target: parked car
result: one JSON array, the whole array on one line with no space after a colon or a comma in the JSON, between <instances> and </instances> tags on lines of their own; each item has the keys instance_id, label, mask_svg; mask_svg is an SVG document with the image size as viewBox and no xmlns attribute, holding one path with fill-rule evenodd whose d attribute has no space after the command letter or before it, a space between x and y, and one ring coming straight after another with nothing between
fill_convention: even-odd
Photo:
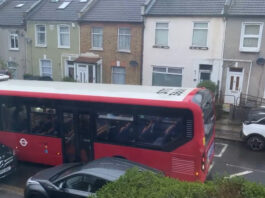
<instances>
[{"instance_id":1,"label":"parked car","mask_svg":"<svg viewBox=\"0 0 265 198\"><path fill-rule=\"evenodd\" d=\"M250 113L248 116L248 120L243 123L242 131L241 136L246 142L250 149L254 151L260 151L264 149L265 147L265 117L264 112L263 110L259 111L255 111L257 110L253 111L250 111Z\"/></svg>"},{"instance_id":2,"label":"parked car","mask_svg":"<svg viewBox=\"0 0 265 198\"><path fill-rule=\"evenodd\" d=\"M0 144L0 178L3 178L12 173L16 170L16 156L14 151L10 148L2 144Z\"/></svg>"},{"instance_id":3,"label":"parked car","mask_svg":"<svg viewBox=\"0 0 265 198\"><path fill-rule=\"evenodd\" d=\"M61 165L41 171L32 177L27 180L24 196L26 198L57 198L61 197L66 198L86 198L90 195L94 194L98 190L104 185L109 182L115 181L129 169L133 167L138 167L141 171L149 170L154 172L159 173L159 171L140 164L123 159L117 158L103 158L87 163L88 164L73 163L65 164Z\"/></svg>"}]
</instances>

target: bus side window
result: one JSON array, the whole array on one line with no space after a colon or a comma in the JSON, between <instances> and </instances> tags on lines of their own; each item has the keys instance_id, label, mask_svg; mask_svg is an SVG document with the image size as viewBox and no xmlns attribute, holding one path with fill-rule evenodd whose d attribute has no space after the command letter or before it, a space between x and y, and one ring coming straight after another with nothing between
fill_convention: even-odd
<instances>
[{"instance_id":1,"label":"bus side window","mask_svg":"<svg viewBox=\"0 0 265 198\"><path fill-rule=\"evenodd\" d=\"M4 131L18 132L25 133L27 132L27 111L25 105L13 104L2 104L1 107L2 122L2 126Z\"/></svg>"},{"instance_id":2,"label":"bus side window","mask_svg":"<svg viewBox=\"0 0 265 198\"><path fill-rule=\"evenodd\" d=\"M127 143L133 141L133 116L131 115L115 114L105 113L101 113L103 114L98 114L96 121L97 132L96 136L97 140L101 141L105 141L121 143Z\"/></svg>"},{"instance_id":3,"label":"bus side window","mask_svg":"<svg viewBox=\"0 0 265 198\"><path fill-rule=\"evenodd\" d=\"M56 113L56 109L44 107L40 107L36 106L38 107L31 107L31 129L31 133L39 135L50 136L52 136L57 137L59 134L59 127L58 118Z\"/></svg>"}]
</instances>

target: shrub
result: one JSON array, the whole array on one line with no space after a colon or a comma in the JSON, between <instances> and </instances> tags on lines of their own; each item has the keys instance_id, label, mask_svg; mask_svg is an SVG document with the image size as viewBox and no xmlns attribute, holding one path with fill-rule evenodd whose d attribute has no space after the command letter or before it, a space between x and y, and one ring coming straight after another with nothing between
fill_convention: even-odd
<instances>
[{"instance_id":1,"label":"shrub","mask_svg":"<svg viewBox=\"0 0 265 198\"><path fill-rule=\"evenodd\" d=\"M25 80L33 80L48 81L53 81L53 79L51 77L47 76L35 76L31 74L24 74L23 77Z\"/></svg>"},{"instance_id":2,"label":"shrub","mask_svg":"<svg viewBox=\"0 0 265 198\"><path fill-rule=\"evenodd\" d=\"M200 87L208 89L214 93L216 92L216 89L217 87L215 83L211 81L204 81L200 82L197 86L198 87Z\"/></svg>"},{"instance_id":3,"label":"shrub","mask_svg":"<svg viewBox=\"0 0 265 198\"><path fill-rule=\"evenodd\" d=\"M182 182L178 180L167 177L149 172L140 172L135 168L128 170L125 175L120 177L120 179L114 182L111 182L102 187L93 197L96 198L265 198L265 187L254 183L248 182L241 178L231 178L233 179L218 178L213 181L205 182L207 183L191 182Z\"/></svg>"},{"instance_id":4,"label":"shrub","mask_svg":"<svg viewBox=\"0 0 265 198\"><path fill-rule=\"evenodd\" d=\"M76 80L75 80L71 77L65 77L64 76L63 81L68 82L76 82Z\"/></svg>"}]
</instances>

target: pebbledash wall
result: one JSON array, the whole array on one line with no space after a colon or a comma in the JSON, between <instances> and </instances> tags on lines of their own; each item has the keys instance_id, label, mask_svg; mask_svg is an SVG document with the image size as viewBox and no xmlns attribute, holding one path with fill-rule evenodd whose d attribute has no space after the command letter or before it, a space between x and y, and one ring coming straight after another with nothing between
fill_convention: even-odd
<instances>
[{"instance_id":1,"label":"pebbledash wall","mask_svg":"<svg viewBox=\"0 0 265 198\"><path fill-rule=\"evenodd\" d=\"M126 74L125 78L127 84L140 84L141 82L142 53L142 47L143 23L133 23L103 22L81 22L80 25L80 43L81 53L92 52L98 55L102 58L102 83L112 83L112 67L117 66L117 62L119 62L120 66L125 68ZM123 52L118 50L118 31L119 27L125 27L131 29L131 45L130 52ZM103 50L93 50L91 42L92 39L91 30L94 27L103 27ZM137 66L130 65L130 61L135 61L138 63Z\"/></svg>"},{"instance_id":2,"label":"pebbledash wall","mask_svg":"<svg viewBox=\"0 0 265 198\"><path fill-rule=\"evenodd\" d=\"M146 16L144 22L145 26L144 37L143 64L143 85L152 85L152 76L153 66L157 66L178 67L182 68L182 80L181 87L195 87L199 82L199 64L208 64L213 66L210 79L216 83L221 82L222 72L222 63L225 22L222 17L158 17ZM207 45L208 49L189 49L192 45L193 27L193 22L208 22L208 32ZM155 42L155 31L157 22L168 22L168 49L160 48L154 48Z\"/></svg>"}]
</instances>

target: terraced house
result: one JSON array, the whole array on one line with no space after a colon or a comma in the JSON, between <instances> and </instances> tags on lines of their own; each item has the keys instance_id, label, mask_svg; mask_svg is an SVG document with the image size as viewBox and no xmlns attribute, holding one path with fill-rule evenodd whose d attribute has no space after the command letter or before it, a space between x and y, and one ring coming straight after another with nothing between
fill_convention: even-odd
<instances>
[{"instance_id":1,"label":"terraced house","mask_svg":"<svg viewBox=\"0 0 265 198\"><path fill-rule=\"evenodd\" d=\"M11 0L5 0L0 2L0 59L2 70L7 70L11 73L13 78L17 78L21 79L26 70L26 47L28 39L26 33L25 15L29 14L39 2L35 0Z\"/></svg>"},{"instance_id":2,"label":"terraced house","mask_svg":"<svg viewBox=\"0 0 265 198\"><path fill-rule=\"evenodd\" d=\"M82 13L84 11L88 8L91 2L86 0L77 0L71 1L65 0L43 0L40 4L27 18L27 36L29 39L27 47L27 56L28 68L27 72L34 75L50 77L54 80L61 80L67 76L74 77L74 60L78 57L80 48L80 28L78 23L78 19Z\"/></svg>"},{"instance_id":3,"label":"terraced house","mask_svg":"<svg viewBox=\"0 0 265 198\"><path fill-rule=\"evenodd\" d=\"M145 6L144 13L145 17L144 24L145 27L144 34L143 69L143 84L146 85L194 87L200 82L204 80L211 80L220 85L222 73L223 41L224 43L225 22L223 14L225 6L225 0L150 0Z\"/></svg>"},{"instance_id":4,"label":"terraced house","mask_svg":"<svg viewBox=\"0 0 265 198\"><path fill-rule=\"evenodd\" d=\"M90 76L95 76L99 78L95 64L99 59L102 63L102 83L127 84L141 84L142 53L143 33L143 19L141 15L141 6L144 2L144 0L97 0L80 19L80 29L81 35L80 39L81 55L78 60L80 62L76 68L76 72L83 68L84 72L88 70L85 74L86 81L93 82L93 78Z\"/></svg>"},{"instance_id":5,"label":"terraced house","mask_svg":"<svg viewBox=\"0 0 265 198\"><path fill-rule=\"evenodd\" d=\"M226 17L226 30L224 46L224 58L222 84L222 91L225 96L224 98L226 103L238 104L240 101L240 94L243 94L244 99L251 98L255 101L255 97L265 98L265 33L264 29L265 17L265 0L232 0L230 2L228 11ZM255 96L253 98L249 96Z\"/></svg>"}]
</instances>

